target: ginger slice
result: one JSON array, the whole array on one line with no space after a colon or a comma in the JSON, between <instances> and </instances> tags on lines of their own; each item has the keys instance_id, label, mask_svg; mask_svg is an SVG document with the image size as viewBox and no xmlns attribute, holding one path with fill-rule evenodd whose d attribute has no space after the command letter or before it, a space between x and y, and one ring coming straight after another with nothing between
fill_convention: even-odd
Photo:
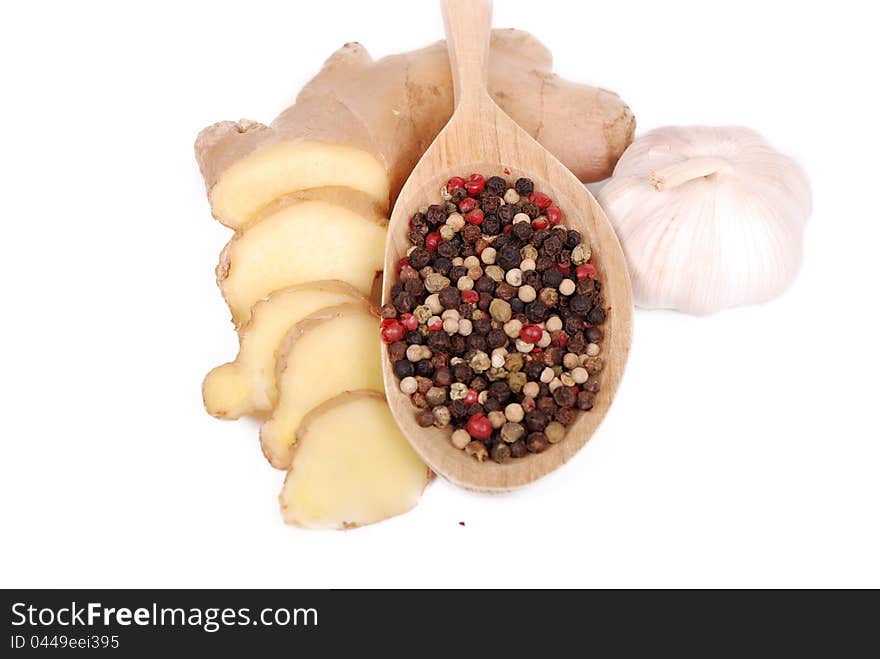
<instances>
[{"instance_id":1,"label":"ginger slice","mask_svg":"<svg viewBox=\"0 0 880 659\"><path fill-rule=\"evenodd\" d=\"M243 415L270 411L278 398L275 379L276 355L287 332L297 323L315 311L347 302L367 302L362 294L348 284L340 281L319 281L293 286L273 293L267 298L256 303L252 310L250 321L239 330L239 353L234 361L216 367L206 376L203 386L203 398L207 412L219 418L236 419Z\"/></svg>"},{"instance_id":2,"label":"ginger slice","mask_svg":"<svg viewBox=\"0 0 880 659\"><path fill-rule=\"evenodd\" d=\"M383 219L358 213L345 205L316 199L299 200L281 208L234 237L224 250L217 271L218 283L232 313L233 321L238 328L250 319L252 305L276 290L311 281L333 279L345 281L366 295L370 293L375 273L383 268L386 227Z\"/></svg>"},{"instance_id":3,"label":"ginger slice","mask_svg":"<svg viewBox=\"0 0 880 659\"><path fill-rule=\"evenodd\" d=\"M296 191L332 186L347 187L364 193L384 206L388 205L389 181L383 165L369 153L353 146L308 140L295 139L271 143L248 154L227 168L210 191L210 200L214 214L229 228L241 229L275 199Z\"/></svg>"},{"instance_id":4,"label":"ginger slice","mask_svg":"<svg viewBox=\"0 0 880 659\"><path fill-rule=\"evenodd\" d=\"M296 442L303 419L312 409L344 392L359 389L383 392L383 383L381 370L378 319L367 304L348 303L315 312L295 325L286 336L279 351L276 372L278 400L270 418L262 424L260 435L263 452L272 465L278 468L287 468L290 460L289 447Z\"/></svg>"},{"instance_id":5,"label":"ginger slice","mask_svg":"<svg viewBox=\"0 0 880 659\"><path fill-rule=\"evenodd\" d=\"M346 529L373 523L404 513L415 506L428 481L429 471L406 441L393 419L383 395L373 391L352 391L332 399L310 412L303 421L296 446L292 448L290 468L280 498L283 518L288 523L307 528Z\"/></svg>"}]
</instances>

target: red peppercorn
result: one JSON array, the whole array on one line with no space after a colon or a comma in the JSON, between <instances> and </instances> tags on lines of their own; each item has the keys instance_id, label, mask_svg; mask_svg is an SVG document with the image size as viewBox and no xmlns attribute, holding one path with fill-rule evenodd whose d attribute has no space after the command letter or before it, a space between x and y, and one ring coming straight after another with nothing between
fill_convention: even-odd
<instances>
[{"instance_id":1,"label":"red peppercorn","mask_svg":"<svg viewBox=\"0 0 880 659\"><path fill-rule=\"evenodd\" d=\"M549 224L548 220L542 217L539 217L532 221L532 227L537 230L541 230L547 228Z\"/></svg>"},{"instance_id":2,"label":"red peppercorn","mask_svg":"<svg viewBox=\"0 0 880 659\"><path fill-rule=\"evenodd\" d=\"M562 211L558 206L552 205L546 209L545 213L550 223L555 226L561 221L562 217Z\"/></svg>"},{"instance_id":3,"label":"red peppercorn","mask_svg":"<svg viewBox=\"0 0 880 659\"><path fill-rule=\"evenodd\" d=\"M482 414L475 414L468 420L466 428L468 433L475 439L487 439L491 436L493 428L490 422L486 416Z\"/></svg>"},{"instance_id":4,"label":"red peppercorn","mask_svg":"<svg viewBox=\"0 0 880 659\"><path fill-rule=\"evenodd\" d=\"M568 344L568 337L566 333L562 331L558 331L552 334L552 342L562 348L566 348Z\"/></svg>"},{"instance_id":5,"label":"red peppercorn","mask_svg":"<svg viewBox=\"0 0 880 659\"><path fill-rule=\"evenodd\" d=\"M450 178L447 182L447 190L451 192L453 190L457 188L462 188L465 184L465 180L461 177L455 176Z\"/></svg>"},{"instance_id":6,"label":"red peppercorn","mask_svg":"<svg viewBox=\"0 0 880 659\"><path fill-rule=\"evenodd\" d=\"M470 180L465 183L465 188L470 196L476 196L485 189L485 179L482 175L474 173L470 175Z\"/></svg>"},{"instance_id":7,"label":"red peppercorn","mask_svg":"<svg viewBox=\"0 0 880 659\"><path fill-rule=\"evenodd\" d=\"M578 385L573 385L573 386L569 388L577 395L579 392L580 394L580 389Z\"/></svg>"},{"instance_id":8,"label":"red peppercorn","mask_svg":"<svg viewBox=\"0 0 880 659\"><path fill-rule=\"evenodd\" d=\"M465 219L468 223L476 225L481 225L484 220L484 212L480 209L474 209L468 213L465 217Z\"/></svg>"},{"instance_id":9,"label":"red peppercorn","mask_svg":"<svg viewBox=\"0 0 880 659\"><path fill-rule=\"evenodd\" d=\"M503 234L507 234L511 231L513 226L512 224L507 224L509 225L505 225L502 231Z\"/></svg>"},{"instance_id":10,"label":"red peppercorn","mask_svg":"<svg viewBox=\"0 0 880 659\"><path fill-rule=\"evenodd\" d=\"M438 318L438 319L432 322L427 325L427 329L430 331L438 331L442 330L443 326L442 320Z\"/></svg>"},{"instance_id":11,"label":"red peppercorn","mask_svg":"<svg viewBox=\"0 0 880 659\"><path fill-rule=\"evenodd\" d=\"M433 251L437 249L441 239L439 232L430 233L426 236L425 243L426 248Z\"/></svg>"},{"instance_id":12,"label":"red peppercorn","mask_svg":"<svg viewBox=\"0 0 880 659\"><path fill-rule=\"evenodd\" d=\"M393 318L386 318L382 320L381 324L381 328L384 329L391 326L395 325L399 322L396 318L392 317Z\"/></svg>"},{"instance_id":13,"label":"red peppercorn","mask_svg":"<svg viewBox=\"0 0 880 659\"><path fill-rule=\"evenodd\" d=\"M520 338L527 343L534 344L538 343L542 337L543 331L539 325L527 324L522 327L520 334Z\"/></svg>"},{"instance_id":14,"label":"red peppercorn","mask_svg":"<svg viewBox=\"0 0 880 659\"><path fill-rule=\"evenodd\" d=\"M546 194L539 192L533 192L529 197L529 201L539 208L543 210L548 208L552 204L552 200Z\"/></svg>"},{"instance_id":15,"label":"red peppercorn","mask_svg":"<svg viewBox=\"0 0 880 659\"><path fill-rule=\"evenodd\" d=\"M479 294L476 290L470 289L472 290L463 291L461 294L461 298L463 302L473 304L477 304L479 300Z\"/></svg>"},{"instance_id":16,"label":"red peppercorn","mask_svg":"<svg viewBox=\"0 0 880 659\"><path fill-rule=\"evenodd\" d=\"M400 259L397 266L399 271L406 267L410 267L411 266L410 262L408 258L404 257L404 258Z\"/></svg>"},{"instance_id":17,"label":"red peppercorn","mask_svg":"<svg viewBox=\"0 0 880 659\"><path fill-rule=\"evenodd\" d=\"M588 278L595 278L597 274L596 268L592 265L588 263L580 264L576 269L576 276L578 280L582 280Z\"/></svg>"},{"instance_id":18,"label":"red peppercorn","mask_svg":"<svg viewBox=\"0 0 880 659\"><path fill-rule=\"evenodd\" d=\"M535 360L541 361L543 353L543 349L539 348L540 347L536 347L528 354Z\"/></svg>"},{"instance_id":19,"label":"red peppercorn","mask_svg":"<svg viewBox=\"0 0 880 659\"><path fill-rule=\"evenodd\" d=\"M468 390L463 400L464 403L469 406L477 402L478 398L478 392L472 389L468 389Z\"/></svg>"},{"instance_id":20,"label":"red peppercorn","mask_svg":"<svg viewBox=\"0 0 880 659\"><path fill-rule=\"evenodd\" d=\"M476 200L470 197L467 197L459 203L459 210L463 213L467 213L476 208L477 203Z\"/></svg>"},{"instance_id":21,"label":"red peppercorn","mask_svg":"<svg viewBox=\"0 0 880 659\"><path fill-rule=\"evenodd\" d=\"M400 316L400 323L408 330L416 330L419 324L418 320L410 313L402 313Z\"/></svg>"},{"instance_id":22,"label":"red peppercorn","mask_svg":"<svg viewBox=\"0 0 880 659\"><path fill-rule=\"evenodd\" d=\"M382 341L388 344L403 340L406 332L405 328L395 320L393 324L390 324L382 329L381 334Z\"/></svg>"},{"instance_id":23,"label":"red peppercorn","mask_svg":"<svg viewBox=\"0 0 880 659\"><path fill-rule=\"evenodd\" d=\"M555 266L563 275L568 276L570 273L570 265L568 264L556 264L556 266Z\"/></svg>"}]
</instances>

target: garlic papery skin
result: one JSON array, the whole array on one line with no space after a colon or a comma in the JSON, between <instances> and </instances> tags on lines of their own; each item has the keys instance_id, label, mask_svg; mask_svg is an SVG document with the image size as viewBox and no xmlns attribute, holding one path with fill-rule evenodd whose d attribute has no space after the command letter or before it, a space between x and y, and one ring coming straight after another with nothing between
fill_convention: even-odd
<instances>
[{"instance_id":1,"label":"garlic papery skin","mask_svg":"<svg viewBox=\"0 0 880 659\"><path fill-rule=\"evenodd\" d=\"M635 140L619 159L611 178L599 193L598 200L618 234L629 264L635 302L639 307L673 309L696 315L710 314L729 307L761 303L779 295L794 278L800 266L804 228L811 211L811 190L804 171L791 159L772 149L760 135L744 127L662 127Z\"/></svg>"}]
</instances>

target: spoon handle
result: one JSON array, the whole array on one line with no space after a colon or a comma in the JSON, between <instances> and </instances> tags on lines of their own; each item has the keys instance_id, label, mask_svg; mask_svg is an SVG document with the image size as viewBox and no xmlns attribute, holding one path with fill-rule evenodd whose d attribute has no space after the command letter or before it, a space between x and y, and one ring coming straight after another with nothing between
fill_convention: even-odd
<instances>
[{"instance_id":1,"label":"spoon handle","mask_svg":"<svg viewBox=\"0 0 880 659\"><path fill-rule=\"evenodd\" d=\"M456 110L462 105L478 102L487 95L488 62L491 28L492 0L443 0L443 13L453 81Z\"/></svg>"}]
</instances>

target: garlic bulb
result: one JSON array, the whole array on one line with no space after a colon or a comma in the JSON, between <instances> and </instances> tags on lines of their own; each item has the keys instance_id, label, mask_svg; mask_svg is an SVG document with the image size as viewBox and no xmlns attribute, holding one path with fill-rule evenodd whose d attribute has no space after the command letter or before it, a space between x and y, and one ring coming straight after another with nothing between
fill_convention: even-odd
<instances>
[{"instance_id":1,"label":"garlic bulb","mask_svg":"<svg viewBox=\"0 0 880 659\"><path fill-rule=\"evenodd\" d=\"M628 259L636 305L648 308L669 308L693 314L709 314L728 307L764 302L781 293L794 278L801 260L803 228L811 211L811 191L805 174L793 160L773 150L757 133L742 127L665 127L641 136L624 152L598 199L617 233Z\"/></svg>"}]
</instances>

